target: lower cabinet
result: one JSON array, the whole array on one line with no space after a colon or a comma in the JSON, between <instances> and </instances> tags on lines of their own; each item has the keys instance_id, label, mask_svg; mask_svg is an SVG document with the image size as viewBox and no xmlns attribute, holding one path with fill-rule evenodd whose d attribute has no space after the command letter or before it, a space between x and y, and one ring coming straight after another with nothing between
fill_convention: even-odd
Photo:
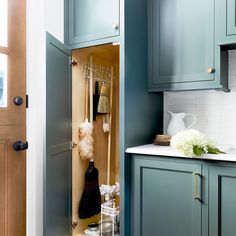
<instances>
[{"instance_id":1,"label":"lower cabinet","mask_svg":"<svg viewBox=\"0 0 236 236\"><path fill-rule=\"evenodd\" d=\"M236 163L209 161L178 158L141 155L136 154L132 156L132 184L131 201L132 205L131 216L131 235L134 236L236 236Z\"/></svg>"},{"instance_id":2,"label":"lower cabinet","mask_svg":"<svg viewBox=\"0 0 236 236\"><path fill-rule=\"evenodd\" d=\"M201 175L202 171L201 164L193 164L173 162L164 161L160 161L156 159L147 159L147 157L135 156L133 164L133 228L132 235L139 236L201 236Z\"/></svg>"},{"instance_id":3,"label":"lower cabinet","mask_svg":"<svg viewBox=\"0 0 236 236\"><path fill-rule=\"evenodd\" d=\"M209 236L236 236L236 167L214 166L210 166L209 169Z\"/></svg>"}]
</instances>

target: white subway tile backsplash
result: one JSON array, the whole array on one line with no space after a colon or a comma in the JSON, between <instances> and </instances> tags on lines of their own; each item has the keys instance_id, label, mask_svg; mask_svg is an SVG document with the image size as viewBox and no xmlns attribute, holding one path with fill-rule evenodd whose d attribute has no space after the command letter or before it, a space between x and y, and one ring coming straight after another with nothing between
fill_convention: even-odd
<instances>
[{"instance_id":1,"label":"white subway tile backsplash","mask_svg":"<svg viewBox=\"0 0 236 236\"><path fill-rule=\"evenodd\" d=\"M194 113L197 117L197 122L193 128L205 133L212 138L215 139L218 144L225 145L229 145L236 146L236 50L231 50L233 51L229 51L229 83L230 93L224 93L226 92L212 90L208 91L197 91L175 92L164 92L164 131L166 132L167 127L170 120L169 113L168 115L167 111L177 112ZM192 122L190 118L186 120L186 126Z\"/></svg>"}]
</instances>

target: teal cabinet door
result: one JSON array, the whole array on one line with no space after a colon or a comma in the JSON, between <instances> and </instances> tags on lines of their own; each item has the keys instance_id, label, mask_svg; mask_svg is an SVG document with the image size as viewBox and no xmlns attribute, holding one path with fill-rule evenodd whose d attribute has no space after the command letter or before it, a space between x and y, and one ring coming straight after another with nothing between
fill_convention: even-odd
<instances>
[{"instance_id":1,"label":"teal cabinet door","mask_svg":"<svg viewBox=\"0 0 236 236\"><path fill-rule=\"evenodd\" d=\"M227 10L226 8L227 16L227 35L236 35L236 4L235 0L228 0L226 1L227 3Z\"/></svg>"},{"instance_id":2,"label":"teal cabinet door","mask_svg":"<svg viewBox=\"0 0 236 236\"><path fill-rule=\"evenodd\" d=\"M71 181L71 162L72 158L71 147L72 134L71 125L71 68L70 64L71 56L71 52L61 43L51 35L47 33L46 44L46 141L46 154L44 158L44 200L44 236L56 236L60 235L67 236L71 235Z\"/></svg>"},{"instance_id":3,"label":"teal cabinet door","mask_svg":"<svg viewBox=\"0 0 236 236\"><path fill-rule=\"evenodd\" d=\"M136 155L133 158L133 192L132 197L133 201L132 214L133 221L132 230L132 235L137 236L201 236L201 214L202 210L201 193L202 189L201 182L202 168L201 164L195 164L183 162L169 161L160 161L158 157L151 157Z\"/></svg>"},{"instance_id":4,"label":"teal cabinet door","mask_svg":"<svg viewBox=\"0 0 236 236\"><path fill-rule=\"evenodd\" d=\"M235 0L216 0L216 6L215 10L216 20L216 43L219 45L235 44L236 42L236 4Z\"/></svg>"},{"instance_id":5,"label":"teal cabinet door","mask_svg":"<svg viewBox=\"0 0 236 236\"><path fill-rule=\"evenodd\" d=\"M236 236L236 167L232 168L233 167L215 166L210 166L209 169L209 229L209 236Z\"/></svg>"},{"instance_id":6,"label":"teal cabinet door","mask_svg":"<svg viewBox=\"0 0 236 236\"><path fill-rule=\"evenodd\" d=\"M215 0L200 0L196 1L190 0L148 0L149 8L149 91L167 91L184 90L207 89L218 89L222 88L220 77L216 77L215 73L218 69L215 65L215 55L214 12Z\"/></svg>"},{"instance_id":7,"label":"teal cabinet door","mask_svg":"<svg viewBox=\"0 0 236 236\"><path fill-rule=\"evenodd\" d=\"M70 1L65 1L66 17L67 18L65 28L68 29L68 44L71 45L86 43L93 41L107 38L117 36L119 35L119 0L68 0Z\"/></svg>"}]
</instances>

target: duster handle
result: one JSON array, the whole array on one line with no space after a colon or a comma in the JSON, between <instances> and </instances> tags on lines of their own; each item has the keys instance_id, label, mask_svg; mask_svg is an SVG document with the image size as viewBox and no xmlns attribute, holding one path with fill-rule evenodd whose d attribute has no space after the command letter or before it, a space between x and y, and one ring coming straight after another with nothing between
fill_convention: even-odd
<instances>
[{"instance_id":1,"label":"duster handle","mask_svg":"<svg viewBox=\"0 0 236 236\"><path fill-rule=\"evenodd\" d=\"M89 61L90 65L89 78L89 88L90 104L90 123L93 124L93 69L92 71L93 65L93 58L94 57L90 56ZM92 157L90 160L90 162L94 162L94 158Z\"/></svg>"},{"instance_id":2,"label":"duster handle","mask_svg":"<svg viewBox=\"0 0 236 236\"><path fill-rule=\"evenodd\" d=\"M86 77L85 80L85 119L89 118L88 117L88 77Z\"/></svg>"}]
</instances>

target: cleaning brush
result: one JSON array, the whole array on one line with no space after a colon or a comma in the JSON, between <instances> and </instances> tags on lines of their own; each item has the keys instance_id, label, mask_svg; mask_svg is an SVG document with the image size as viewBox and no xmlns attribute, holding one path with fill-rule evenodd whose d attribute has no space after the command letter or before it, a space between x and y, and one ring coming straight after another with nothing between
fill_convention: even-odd
<instances>
[{"instance_id":1,"label":"cleaning brush","mask_svg":"<svg viewBox=\"0 0 236 236\"><path fill-rule=\"evenodd\" d=\"M98 112L101 113L105 114L110 113L110 107L109 94L108 96L109 92L109 88L104 82L101 86L100 95L98 106Z\"/></svg>"}]
</instances>

